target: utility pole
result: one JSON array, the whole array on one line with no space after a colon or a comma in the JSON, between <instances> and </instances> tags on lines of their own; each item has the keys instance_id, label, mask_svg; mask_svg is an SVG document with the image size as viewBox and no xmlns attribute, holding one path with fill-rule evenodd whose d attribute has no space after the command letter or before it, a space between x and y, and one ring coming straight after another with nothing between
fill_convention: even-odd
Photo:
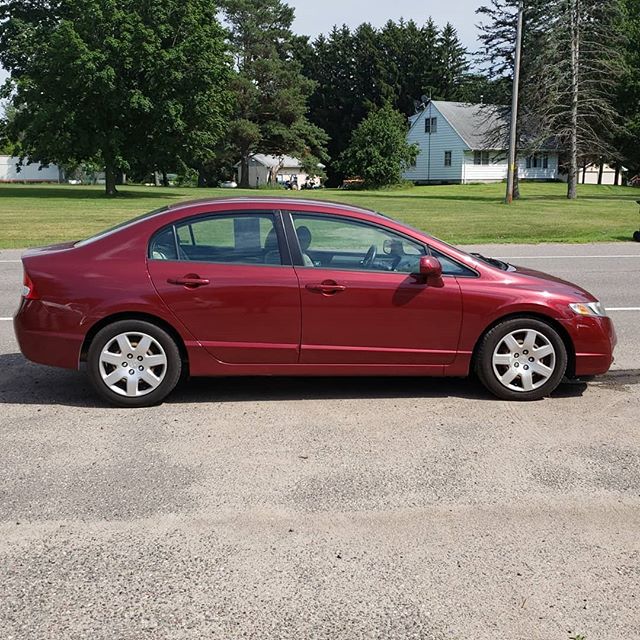
<instances>
[{"instance_id":1,"label":"utility pole","mask_svg":"<svg viewBox=\"0 0 640 640\"><path fill-rule=\"evenodd\" d=\"M517 129L518 109L519 87L520 65L521 56L523 24L524 0L520 0L518 7L516 38L514 64L511 114L508 167L507 180L507 188L505 202L510 205L513 200L514 180L517 146Z\"/></svg>"}]
</instances>

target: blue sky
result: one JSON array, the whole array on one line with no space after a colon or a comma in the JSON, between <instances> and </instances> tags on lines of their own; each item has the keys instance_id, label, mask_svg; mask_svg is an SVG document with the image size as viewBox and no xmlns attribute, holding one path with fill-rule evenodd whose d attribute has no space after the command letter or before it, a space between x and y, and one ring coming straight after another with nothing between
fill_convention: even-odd
<instances>
[{"instance_id":1,"label":"blue sky","mask_svg":"<svg viewBox=\"0 0 640 640\"><path fill-rule=\"evenodd\" d=\"M489 0L452 0L446 2L431 0L395 0L388 2L365 0L322 0L321 4L308 0L289 0L288 3L297 11L293 30L297 33L313 36L330 31L333 25L346 24L353 27L363 22L369 22L376 26L381 26L389 19L397 20L402 17L422 23L431 16L439 27L450 21L456 29L464 45L471 51L476 48L476 29L477 17L474 11ZM0 68L0 82L6 78L6 73Z\"/></svg>"},{"instance_id":2,"label":"blue sky","mask_svg":"<svg viewBox=\"0 0 640 640\"><path fill-rule=\"evenodd\" d=\"M297 33L313 36L330 31L334 24L356 26L364 22L369 22L376 26L381 26L390 19L397 20L402 17L423 23L431 16L438 26L443 26L450 21L456 29L463 43L468 49L476 48L476 32L475 25L478 21L475 10L483 4L489 4L488 0L451 0L447 2L432 0L394 0L390 2L359 0L323 0L319 4L308 0L288 0L288 4L296 10L294 29Z\"/></svg>"}]
</instances>

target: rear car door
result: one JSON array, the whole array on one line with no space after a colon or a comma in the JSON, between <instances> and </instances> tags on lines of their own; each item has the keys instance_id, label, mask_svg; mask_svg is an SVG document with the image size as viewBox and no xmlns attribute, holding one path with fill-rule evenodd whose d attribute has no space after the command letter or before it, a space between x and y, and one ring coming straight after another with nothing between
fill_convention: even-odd
<instances>
[{"instance_id":1,"label":"rear car door","mask_svg":"<svg viewBox=\"0 0 640 640\"><path fill-rule=\"evenodd\" d=\"M269 211L235 212L206 214L176 222L160 230L150 240L148 260L149 274L157 291L172 312L202 345L219 361L227 363L297 363L300 338L300 298L297 278L291 262L279 213Z\"/></svg>"},{"instance_id":2,"label":"rear car door","mask_svg":"<svg viewBox=\"0 0 640 640\"><path fill-rule=\"evenodd\" d=\"M302 339L300 363L347 364L401 364L442 365L451 363L456 356L462 317L462 296L456 277L445 276L436 287L411 274L418 271L419 258L429 251L425 245L378 225L346 217L293 212L286 222L294 238L292 250L296 255L296 271L300 280L302 307Z\"/></svg>"}]
</instances>

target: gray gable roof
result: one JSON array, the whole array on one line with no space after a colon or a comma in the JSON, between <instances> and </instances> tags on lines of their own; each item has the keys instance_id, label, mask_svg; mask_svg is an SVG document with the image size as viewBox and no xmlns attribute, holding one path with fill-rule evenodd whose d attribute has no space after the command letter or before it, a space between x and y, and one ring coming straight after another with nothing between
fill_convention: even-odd
<instances>
[{"instance_id":1,"label":"gray gable roof","mask_svg":"<svg viewBox=\"0 0 640 640\"><path fill-rule=\"evenodd\" d=\"M504 142L499 142L507 131L508 123L504 108L494 105L441 101L434 100L430 103L436 108L455 130L465 143L472 150L494 150L506 148Z\"/></svg>"}]
</instances>

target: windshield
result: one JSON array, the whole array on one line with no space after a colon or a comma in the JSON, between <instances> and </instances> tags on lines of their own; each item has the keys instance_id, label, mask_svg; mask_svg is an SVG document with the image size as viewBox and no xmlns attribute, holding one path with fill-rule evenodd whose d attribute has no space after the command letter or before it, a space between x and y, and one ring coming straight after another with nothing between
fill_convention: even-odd
<instances>
[{"instance_id":1,"label":"windshield","mask_svg":"<svg viewBox=\"0 0 640 640\"><path fill-rule=\"evenodd\" d=\"M129 220L127 220L87 238L79 241L74 244L75 247L81 247L102 239L122 229L132 225L144 219L154 216L167 210L169 206L165 206L158 209L148 212Z\"/></svg>"}]
</instances>

